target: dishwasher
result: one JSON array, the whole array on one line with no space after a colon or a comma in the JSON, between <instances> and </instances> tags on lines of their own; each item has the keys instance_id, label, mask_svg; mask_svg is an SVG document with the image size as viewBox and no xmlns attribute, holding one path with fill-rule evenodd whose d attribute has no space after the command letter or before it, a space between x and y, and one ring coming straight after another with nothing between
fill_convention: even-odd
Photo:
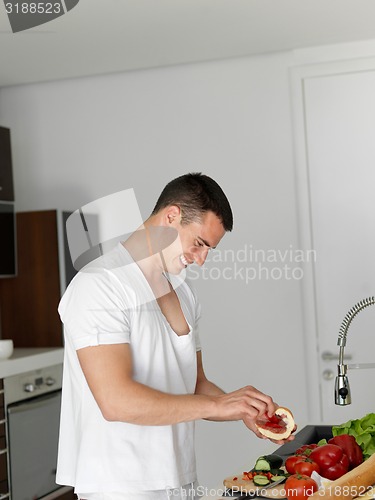
<instances>
[{"instance_id":1,"label":"dishwasher","mask_svg":"<svg viewBox=\"0 0 375 500\"><path fill-rule=\"evenodd\" d=\"M8 453L8 470L10 494L10 500L32 500L48 497L46 496L62 487L55 482L60 414L62 377L62 365L56 365L4 378L4 393L7 433Z\"/></svg>"}]
</instances>

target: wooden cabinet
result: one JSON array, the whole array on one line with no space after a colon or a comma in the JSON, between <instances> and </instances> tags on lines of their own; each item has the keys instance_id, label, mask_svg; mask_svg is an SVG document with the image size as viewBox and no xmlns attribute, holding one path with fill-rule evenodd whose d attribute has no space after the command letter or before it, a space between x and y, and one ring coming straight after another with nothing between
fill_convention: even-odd
<instances>
[{"instance_id":1,"label":"wooden cabinet","mask_svg":"<svg viewBox=\"0 0 375 500\"><path fill-rule=\"evenodd\" d=\"M61 256L58 251L64 246L59 244L58 212L54 210L46 211L22 212L16 214L17 232L17 253L18 269L16 278L6 278L0 280L1 337L13 339L15 347L59 347L63 345L62 326L57 310L59 301L61 296L62 282L60 274L61 266Z\"/></svg>"},{"instance_id":2,"label":"wooden cabinet","mask_svg":"<svg viewBox=\"0 0 375 500\"><path fill-rule=\"evenodd\" d=\"M12 160L11 151L10 130L4 127L0 127L0 200L5 201L14 201L13 177L12 172Z\"/></svg>"}]
</instances>

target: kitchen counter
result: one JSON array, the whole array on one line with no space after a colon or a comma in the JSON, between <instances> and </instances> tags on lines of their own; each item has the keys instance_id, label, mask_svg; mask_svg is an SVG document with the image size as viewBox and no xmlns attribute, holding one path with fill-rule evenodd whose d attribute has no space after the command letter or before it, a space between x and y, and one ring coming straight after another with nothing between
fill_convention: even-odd
<instances>
[{"instance_id":1,"label":"kitchen counter","mask_svg":"<svg viewBox=\"0 0 375 500\"><path fill-rule=\"evenodd\" d=\"M240 492L231 494L231 492L225 488L223 483L224 477L218 479L218 484L213 488L209 489L201 484L199 492L202 496L198 500L236 500L237 498L241 498ZM242 477L242 471L246 471L251 468L248 464L254 464L256 460L260 455L259 453L248 459L247 464L238 465L237 467L233 467L232 471L228 471L225 477L236 477ZM272 453L276 453L276 450L267 450L267 445L265 449L265 454ZM263 498L253 497L257 500L267 500ZM265 441L266 445L271 442ZM276 497L274 500L278 500ZM247 498L251 498L250 496Z\"/></svg>"},{"instance_id":2,"label":"kitchen counter","mask_svg":"<svg viewBox=\"0 0 375 500\"><path fill-rule=\"evenodd\" d=\"M286 455L290 454L299 446L306 443L306 434L306 430L310 435L311 424L303 422L299 422L296 434L296 439L294 443L286 444L280 452L278 447L275 450L275 444L268 440L264 440L264 454L271 453L279 454L285 458ZM225 500L241 498L240 493L234 493L232 497L227 490L228 495L224 496L225 488L223 484L224 477L222 478L218 478L218 483L216 487L212 489L203 488L203 495L200 500ZM227 477L233 476L242 476L242 471L248 470L252 466L248 464L254 464L260 453L256 453L253 457L250 457L246 464L238 465L237 467L233 467L232 471L228 471ZM316 442L320 439L327 436L324 434L326 431L326 426L322 425L312 426L319 428L318 434L311 439L307 439L310 442ZM259 497L253 497L256 499L265 500ZM274 498L270 495L271 500ZM273 500L277 500L276 496Z\"/></svg>"},{"instance_id":3,"label":"kitchen counter","mask_svg":"<svg viewBox=\"0 0 375 500\"><path fill-rule=\"evenodd\" d=\"M11 357L4 360L0 360L0 378L4 378L10 376L38 369L63 363L64 348L54 348L15 348Z\"/></svg>"},{"instance_id":4,"label":"kitchen counter","mask_svg":"<svg viewBox=\"0 0 375 500\"><path fill-rule=\"evenodd\" d=\"M304 444L309 443L315 443L322 439L328 439L331 435L331 426L324 424L313 425L309 424L300 426L300 430L295 434L295 440L280 447L273 452L284 458L294 453L295 449ZM363 467L358 475L353 474L360 481L355 485L349 486L349 479L344 476L339 488L353 488L360 487L369 488L365 495L360 497L363 500L374 500L375 485L373 485L375 469L375 457L372 457L359 467ZM229 496L223 496L224 487L222 481L220 481L217 488L204 493L207 493L200 500L227 500L230 498L242 498L235 493L233 497ZM278 496L276 490L269 489L265 495L270 500L285 500ZM233 475L237 476L241 475L241 471L248 470L248 463L247 466L238 468L232 471ZM349 500L353 497L343 489L340 498L348 497ZM256 456L251 463L255 463ZM328 498L330 492L328 492L326 498ZM253 497L256 499L263 497ZM348 476L353 473L349 472ZM354 479L352 474L351 479Z\"/></svg>"}]
</instances>

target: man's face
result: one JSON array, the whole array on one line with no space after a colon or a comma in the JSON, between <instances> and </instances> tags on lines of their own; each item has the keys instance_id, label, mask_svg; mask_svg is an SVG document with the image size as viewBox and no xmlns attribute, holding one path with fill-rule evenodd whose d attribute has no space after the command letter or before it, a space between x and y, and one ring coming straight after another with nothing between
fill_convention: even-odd
<instances>
[{"instance_id":1,"label":"man's face","mask_svg":"<svg viewBox=\"0 0 375 500\"><path fill-rule=\"evenodd\" d=\"M183 225L179 221L174 223L174 227L178 232L179 237L176 242L163 252L169 273L178 274L190 264L195 263L202 266L206 260L209 250L216 247L226 232L221 222L213 212L208 212L202 218L201 222L195 222Z\"/></svg>"}]
</instances>

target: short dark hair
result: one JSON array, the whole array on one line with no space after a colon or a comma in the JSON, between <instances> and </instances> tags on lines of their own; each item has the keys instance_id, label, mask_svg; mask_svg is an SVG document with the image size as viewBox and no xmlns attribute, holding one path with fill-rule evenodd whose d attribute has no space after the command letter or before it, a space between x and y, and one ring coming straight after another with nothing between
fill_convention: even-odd
<instances>
[{"instance_id":1,"label":"short dark hair","mask_svg":"<svg viewBox=\"0 0 375 500\"><path fill-rule=\"evenodd\" d=\"M192 222L200 222L204 214L211 211L218 217L226 231L231 231L233 227L233 214L228 199L219 185L211 178L201 173L188 173L172 180L165 187L161 193L152 213L154 215L167 206L175 205L179 207L181 211L181 224L188 224Z\"/></svg>"}]
</instances>

